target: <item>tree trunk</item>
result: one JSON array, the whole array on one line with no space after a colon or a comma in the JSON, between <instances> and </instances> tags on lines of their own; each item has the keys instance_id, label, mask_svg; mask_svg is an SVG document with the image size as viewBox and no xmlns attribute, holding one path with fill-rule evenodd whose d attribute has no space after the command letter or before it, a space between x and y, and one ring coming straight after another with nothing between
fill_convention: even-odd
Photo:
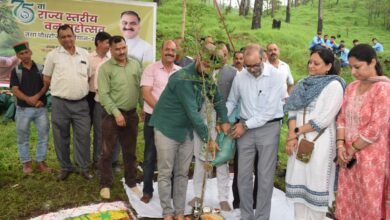
<instances>
[{"instance_id":1,"label":"tree trunk","mask_svg":"<svg viewBox=\"0 0 390 220\"><path fill-rule=\"evenodd\" d=\"M255 0L255 2L253 12L252 26L251 29L260 29L261 27L261 19L263 4L263 0Z\"/></svg>"},{"instance_id":2,"label":"tree trunk","mask_svg":"<svg viewBox=\"0 0 390 220\"><path fill-rule=\"evenodd\" d=\"M251 0L246 0L245 10L245 14L243 15L247 16L249 14L250 4Z\"/></svg>"},{"instance_id":3,"label":"tree trunk","mask_svg":"<svg viewBox=\"0 0 390 220\"><path fill-rule=\"evenodd\" d=\"M274 18L275 8L275 4L276 4L275 0L271 0L271 17Z\"/></svg>"},{"instance_id":4,"label":"tree trunk","mask_svg":"<svg viewBox=\"0 0 390 220\"><path fill-rule=\"evenodd\" d=\"M323 0L319 0L318 7L318 21L317 32L322 32L323 26Z\"/></svg>"},{"instance_id":5,"label":"tree trunk","mask_svg":"<svg viewBox=\"0 0 390 220\"><path fill-rule=\"evenodd\" d=\"M239 6L239 16L244 16L245 14L245 4L246 0L241 0Z\"/></svg>"},{"instance_id":6,"label":"tree trunk","mask_svg":"<svg viewBox=\"0 0 390 220\"><path fill-rule=\"evenodd\" d=\"M180 34L181 38L185 39L184 38L185 32L186 16L186 0L181 0L183 1L182 6L182 21L180 22L182 22L181 26L182 24L181 31L181 36Z\"/></svg>"},{"instance_id":7,"label":"tree trunk","mask_svg":"<svg viewBox=\"0 0 390 220\"><path fill-rule=\"evenodd\" d=\"M286 13L286 23L290 23L290 19L291 15L290 11L291 9L291 0L287 0Z\"/></svg>"},{"instance_id":8,"label":"tree trunk","mask_svg":"<svg viewBox=\"0 0 390 220\"><path fill-rule=\"evenodd\" d=\"M297 7L299 4L299 0L294 0L294 7Z\"/></svg>"}]
</instances>

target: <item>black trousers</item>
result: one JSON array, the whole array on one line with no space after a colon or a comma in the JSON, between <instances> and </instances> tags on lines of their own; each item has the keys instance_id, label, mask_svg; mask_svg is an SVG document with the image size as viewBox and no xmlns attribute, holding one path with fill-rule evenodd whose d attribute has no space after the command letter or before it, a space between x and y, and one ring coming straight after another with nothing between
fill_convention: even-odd
<instances>
[{"instance_id":1,"label":"black trousers","mask_svg":"<svg viewBox=\"0 0 390 220\"><path fill-rule=\"evenodd\" d=\"M138 129L138 124L139 120L138 115L135 109L128 111L121 111L126 121L126 126L120 128L116 123L115 117L113 115L109 115L105 110L103 114L102 127L103 135L102 133L103 140L101 158L101 163L100 167L101 171L101 176L100 183L101 187L112 187L113 180L112 169L112 158L113 150L118 140L122 148L122 156L123 156L125 183L130 187L134 187L136 184L136 148Z\"/></svg>"}]
</instances>

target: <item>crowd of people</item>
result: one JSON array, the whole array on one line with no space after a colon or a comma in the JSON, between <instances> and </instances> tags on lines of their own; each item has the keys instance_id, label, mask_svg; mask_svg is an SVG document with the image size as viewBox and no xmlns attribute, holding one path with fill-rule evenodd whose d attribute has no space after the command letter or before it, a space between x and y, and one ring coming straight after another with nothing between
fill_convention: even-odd
<instances>
[{"instance_id":1,"label":"crowd of people","mask_svg":"<svg viewBox=\"0 0 390 220\"><path fill-rule=\"evenodd\" d=\"M309 50L312 51L323 48L326 48L332 51L336 56L339 60L341 68L348 67L349 63L348 54L350 50L348 49L346 44L344 40L340 40L339 44L336 43L336 36L331 36L329 40L328 35L324 35L322 38L322 32L317 32L317 35L313 37L312 41L311 41L309 46ZM384 48L382 44L379 42L377 38L372 38L371 43L372 41L372 48L378 53L384 52ZM352 47L356 46L356 45L360 44L359 40L355 38L352 42Z\"/></svg>"},{"instance_id":2,"label":"crowd of people","mask_svg":"<svg viewBox=\"0 0 390 220\"><path fill-rule=\"evenodd\" d=\"M12 70L10 87L17 98L16 127L20 160L25 174L33 172L32 160L29 154L29 122L34 122L38 131L37 159L39 172L52 172L45 162L48 142L49 124L45 95L49 88L52 95L51 121L55 150L61 169L57 180L64 181L75 171L87 180L94 178L90 170L91 166L99 170L100 196L104 199L109 199L120 149L122 151L125 183L145 203L149 203L153 196L153 175L157 168L158 193L165 220L184 219L184 215L189 168L194 155L195 158L194 187L195 196L188 204L193 206L201 202L203 176L209 171L204 164L214 159L218 146L215 136L222 132L235 140L236 148L234 163L233 209L240 209L241 220L269 219L280 135L284 113L288 112L288 134L285 148L288 155L286 182L286 196L294 205L295 219L325 219L328 208L336 201L336 219L385 219L390 217L390 169L389 128L390 80L384 76L374 48L366 44L357 44L344 56L341 66L348 65L355 80L348 87L339 74L334 48L346 50L341 46L336 46L334 35L327 44L313 43L307 67L309 75L295 84L288 64L280 60L280 50L275 42L262 47L258 44L250 44L233 54L233 65L228 64L229 45L209 37L204 38L194 58L187 56L182 37L163 41L160 48L161 60L142 66L150 56L135 49L133 32L141 19L132 11L122 14L124 36L112 36L105 32L97 33L95 40L96 51L89 53L76 45L74 32L70 26L64 25L57 29L59 46L47 54L43 67L32 60L32 54L27 41L13 46L20 63ZM144 146L143 183L142 193L136 186L136 152L139 117L136 106L142 106ZM229 167L227 162L217 166L218 197L222 211L232 211L229 201ZM93 127L93 150L91 163L90 140L91 127ZM73 147L73 164L70 158L71 130Z\"/></svg>"}]
</instances>

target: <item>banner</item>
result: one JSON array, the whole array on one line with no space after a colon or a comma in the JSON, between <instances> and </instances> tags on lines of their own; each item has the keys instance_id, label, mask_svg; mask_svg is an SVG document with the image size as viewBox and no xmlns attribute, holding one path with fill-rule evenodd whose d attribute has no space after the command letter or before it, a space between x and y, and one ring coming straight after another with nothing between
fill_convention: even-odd
<instances>
[{"instance_id":1,"label":"banner","mask_svg":"<svg viewBox=\"0 0 390 220\"><path fill-rule=\"evenodd\" d=\"M155 61L156 35L156 4L151 2L142 2L119 0L22 0L0 0L0 83L6 82L10 70L15 64L15 53L12 47L13 44L23 41L28 41L33 54L33 61L43 64L46 54L54 48L59 46L57 39L57 30L60 25L69 24L73 29L76 36L76 45L84 48L90 51L94 51L94 39L96 34L101 31L105 31L112 35L123 35L120 27L121 17L121 13L125 11L134 11L140 16L140 29L137 35L140 39L144 40L152 52L150 53L152 58L151 62Z\"/></svg>"}]
</instances>

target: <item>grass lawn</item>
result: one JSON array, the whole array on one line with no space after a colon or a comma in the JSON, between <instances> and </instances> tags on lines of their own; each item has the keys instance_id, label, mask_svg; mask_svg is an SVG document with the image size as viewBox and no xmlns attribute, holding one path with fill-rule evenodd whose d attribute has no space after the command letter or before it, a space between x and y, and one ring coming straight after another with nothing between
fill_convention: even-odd
<instances>
[{"instance_id":1,"label":"grass lawn","mask_svg":"<svg viewBox=\"0 0 390 220\"><path fill-rule=\"evenodd\" d=\"M18 219L36 216L45 213L55 211L61 208L74 207L94 203L98 203L102 201L99 195L99 182L97 176L93 179L89 181L84 180L80 175L73 174L65 181L58 182L56 178L59 168L54 149L52 135L50 135L48 155L46 160L49 166L55 169L55 172L50 174L41 174L36 171L31 175L25 176L22 172L22 167L19 161L16 143L15 124L13 121L5 125L0 123L0 150L0 200L2 203L0 207L0 219ZM114 186L111 193L112 197L111 201L119 200L128 201L127 197L123 189L121 179L124 174L116 172ZM143 124L140 124L137 151L137 158L138 162L143 162L143 145L142 128ZM30 155L33 159L35 155L35 147L37 140L36 131L33 125L30 133L32 133ZM279 153L281 163L285 167L286 160L286 156L281 149ZM277 178L275 183L278 188L284 189L284 180ZM143 174L137 171L140 182ZM283 126L283 134L287 128Z\"/></svg>"},{"instance_id":2,"label":"grass lawn","mask_svg":"<svg viewBox=\"0 0 390 220\"><path fill-rule=\"evenodd\" d=\"M15 123L11 122L7 124L0 124L0 219L22 219L68 207L75 207L80 205L101 202L99 195L99 185L97 177L88 182L78 175L72 174L67 181L57 183L56 178L59 167L54 150L52 135L50 135L49 148L47 158L48 165L57 171L52 174L42 174L36 173L26 177L22 173L22 167L19 161L16 140ZM316 3L292 8L292 19L290 24L283 23L280 30L271 29L272 17L264 16L262 22L262 28L257 30L250 30L251 16L238 18L236 10L226 14L226 21L236 47L239 48L251 42L256 42L265 45L270 42L276 42L281 50L281 59L285 61L290 65L293 75L296 81L307 75L306 67L308 56L307 48L316 31L316 23L317 10ZM368 26L366 20L366 9L364 4L359 1L346 0L341 2L337 7L325 0L324 34L335 35L340 34L342 39L346 41L349 49L353 38L357 38L362 42L370 42L372 37L378 37L385 47L386 52L381 54L381 58L388 61L385 71L389 76L390 62L390 41L389 32L384 30L378 22L373 25ZM181 19L180 0L163 1L163 5L158 7L157 35L157 46L165 39L171 39L179 36ZM226 35L220 28L215 9L207 6L198 0L190 0L188 9L189 13L198 7L196 15L189 15L188 20L193 20L202 25L200 36L210 35L218 39L227 41ZM117 200L128 201L120 180L123 174L115 174L115 180L111 200ZM284 123L282 130L279 152L280 168L285 167L287 159L284 149L285 136L287 129ZM140 164L143 160L143 150L142 123L140 123L137 151L137 159ZM31 138L31 156L35 155L35 146L37 141L36 132L33 127ZM275 178L275 185L284 191L284 179ZM342 75L349 83L352 79L348 69L344 69ZM284 20L285 10L281 9L276 14L274 18ZM193 31L188 21L186 34L191 35ZM355 11L351 11L350 5L355 3ZM138 177L142 180L142 173L138 173Z\"/></svg>"}]
</instances>

